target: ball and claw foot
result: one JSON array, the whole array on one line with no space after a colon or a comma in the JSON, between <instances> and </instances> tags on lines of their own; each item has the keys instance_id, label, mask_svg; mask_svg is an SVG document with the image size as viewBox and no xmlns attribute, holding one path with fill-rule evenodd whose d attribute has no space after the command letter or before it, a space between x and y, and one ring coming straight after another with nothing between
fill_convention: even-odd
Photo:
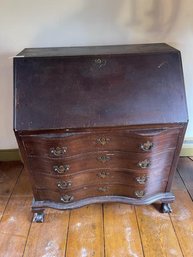
<instances>
[{"instance_id":1,"label":"ball and claw foot","mask_svg":"<svg viewBox=\"0 0 193 257\"><path fill-rule=\"evenodd\" d=\"M164 213L171 213L172 211L172 209L169 203L162 203L161 206L161 212Z\"/></svg>"},{"instance_id":2,"label":"ball and claw foot","mask_svg":"<svg viewBox=\"0 0 193 257\"><path fill-rule=\"evenodd\" d=\"M36 212L38 213L34 213L33 220L33 222L39 223L43 223L44 221L44 213L42 212Z\"/></svg>"}]
</instances>

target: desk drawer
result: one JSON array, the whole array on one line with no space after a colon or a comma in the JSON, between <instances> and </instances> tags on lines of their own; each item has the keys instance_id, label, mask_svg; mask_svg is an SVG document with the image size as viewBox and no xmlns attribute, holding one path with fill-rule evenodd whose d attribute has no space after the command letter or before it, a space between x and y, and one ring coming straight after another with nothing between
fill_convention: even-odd
<instances>
[{"instance_id":1,"label":"desk drawer","mask_svg":"<svg viewBox=\"0 0 193 257\"><path fill-rule=\"evenodd\" d=\"M100 196L125 196L138 199L141 199L145 197L153 195L157 193L165 192L166 182L163 182L162 184L147 188L143 187L134 187L126 185L119 184L111 185L107 185L105 184L89 186L81 188L82 189L64 191L62 192L58 191L46 190L37 190L38 197L39 198L35 200L47 200L51 201L67 203L91 197Z\"/></svg>"},{"instance_id":2,"label":"desk drawer","mask_svg":"<svg viewBox=\"0 0 193 257\"><path fill-rule=\"evenodd\" d=\"M36 158L32 157L28 158L29 165L31 173L36 174L42 173L49 174L61 175L66 174L74 174L78 172L91 170L96 169L113 169L124 170L144 171L164 170L169 165L171 165L174 153L174 151L169 151L164 153L156 154L152 155L151 153L135 153L115 152L103 151L103 152L83 154L78 157L69 158L57 160Z\"/></svg>"},{"instance_id":3,"label":"desk drawer","mask_svg":"<svg viewBox=\"0 0 193 257\"><path fill-rule=\"evenodd\" d=\"M160 185L163 181L167 181L170 168L168 166L164 171L159 173L143 172L130 172L118 170L117 171L108 169L95 170L86 172L81 172L75 175L64 175L59 177L50 175L34 175L35 187L40 189L55 190L67 190L76 189L93 185L98 184L96 185L104 184L109 185L116 184L120 184L134 186L139 187L145 187L147 188L151 186L155 186L155 184Z\"/></svg>"},{"instance_id":4,"label":"desk drawer","mask_svg":"<svg viewBox=\"0 0 193 257\"><path fill-rule=\"evenodd\" d=\"M151 152L152 153L159 153L165 151L169 149L174 149L176 146L179 130L177 129L155 129L153 130L135 130L131 131L127 130L121 130L106 132L101 133L101 132L96 133L96 132L69 133L58 135L49 134L45 134L29 136L22 136L23 143L27 154L29 156L48 158L64 158L81 154L86 153L100 151L119 151L141 153Z\"/></svg>"}]
</instances>

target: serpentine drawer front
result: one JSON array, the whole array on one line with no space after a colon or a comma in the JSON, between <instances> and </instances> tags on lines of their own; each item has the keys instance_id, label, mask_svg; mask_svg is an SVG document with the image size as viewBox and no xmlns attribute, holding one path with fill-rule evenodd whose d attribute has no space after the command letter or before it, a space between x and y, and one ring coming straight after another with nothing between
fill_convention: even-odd
<instances>
[{"instance_id":1,"label":"serpentine drawer front","mask_svg":"<svg viewBox=\"0 0 193 257\"><path fill-rule=\"evenodd\" d=\"M188 121L180 52L165 44L148 44L146 45L133 45L61 48L43 48L25 49L14 58L14 129L25 167L30 176L34 197L32 207L35 222L43 222L43 210L48 207L62 210L80 207L88 204L101 202L119 202L138 205L160 201L162 212L171 212L169 203L174 200L174 196L170 191L172 182L187 125Z\"/></svg>"}]
</instances>

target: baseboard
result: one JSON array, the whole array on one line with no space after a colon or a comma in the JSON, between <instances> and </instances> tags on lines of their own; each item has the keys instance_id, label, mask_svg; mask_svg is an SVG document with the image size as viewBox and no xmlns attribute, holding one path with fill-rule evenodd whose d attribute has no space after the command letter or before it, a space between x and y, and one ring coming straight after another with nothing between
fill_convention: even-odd
<instances>
[{"instance_id":1,"label":"baseboard","mask_svg":"<svg viewBox=\"0 0 193 257\"><path fill-rule=\"evenodd\" d=\"M182 148L180 155L181 156L193 156L193 139L192 137L190 138L185 138Z\"/></svg>"},{"instance_id":2,"label":"baseboard","mask_svg":"<svg viewBox=\"0 0 193 257\"><path fill-rule=\"evenodd\" d=\"M0 148L0 161L12 161L21 160L20 156L19 151L18 149L4 149L6 150L2 149L2 151Z\"/></svg>"},{"instance_id":3,"label":"baseboard","mask_svg":"<svg viewBox=\"0 0 193 257\"><path fill-rule=\"evenodd\" d=\"M10 161L21 160L20 156L19 151L18 149L11 149L1 150L0 148L0 161ZM193 156L193 138L186 138L184 141L180 155L181 156Z\"/></svg>"}]
</instances>

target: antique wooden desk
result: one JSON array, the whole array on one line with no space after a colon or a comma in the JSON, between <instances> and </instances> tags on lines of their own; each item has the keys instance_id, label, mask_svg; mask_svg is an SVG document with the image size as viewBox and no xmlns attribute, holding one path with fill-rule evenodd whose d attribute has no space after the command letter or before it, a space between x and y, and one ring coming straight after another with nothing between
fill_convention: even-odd
<instances>
[{"instance_id":1,"label":"antique wooden desk","mask_svg":"<svg viewBox=\"0 0 193 257\"><path fill-rule=\"evenodd\" d=\"M171 212L170 204L174 199L174 195L170 192L172 181L188 121L180 52L165 44L110 46L86 47L25 49L14 58L14 129L25 167L29 173L33 190L34 198L31 209L35 212L34 220L38 222L43 221L43 210L47 207L63 210L80 207L90 203L105 202L119 202L138 205L160 201L163 212Z\"/></svg>"}]
</instances>

